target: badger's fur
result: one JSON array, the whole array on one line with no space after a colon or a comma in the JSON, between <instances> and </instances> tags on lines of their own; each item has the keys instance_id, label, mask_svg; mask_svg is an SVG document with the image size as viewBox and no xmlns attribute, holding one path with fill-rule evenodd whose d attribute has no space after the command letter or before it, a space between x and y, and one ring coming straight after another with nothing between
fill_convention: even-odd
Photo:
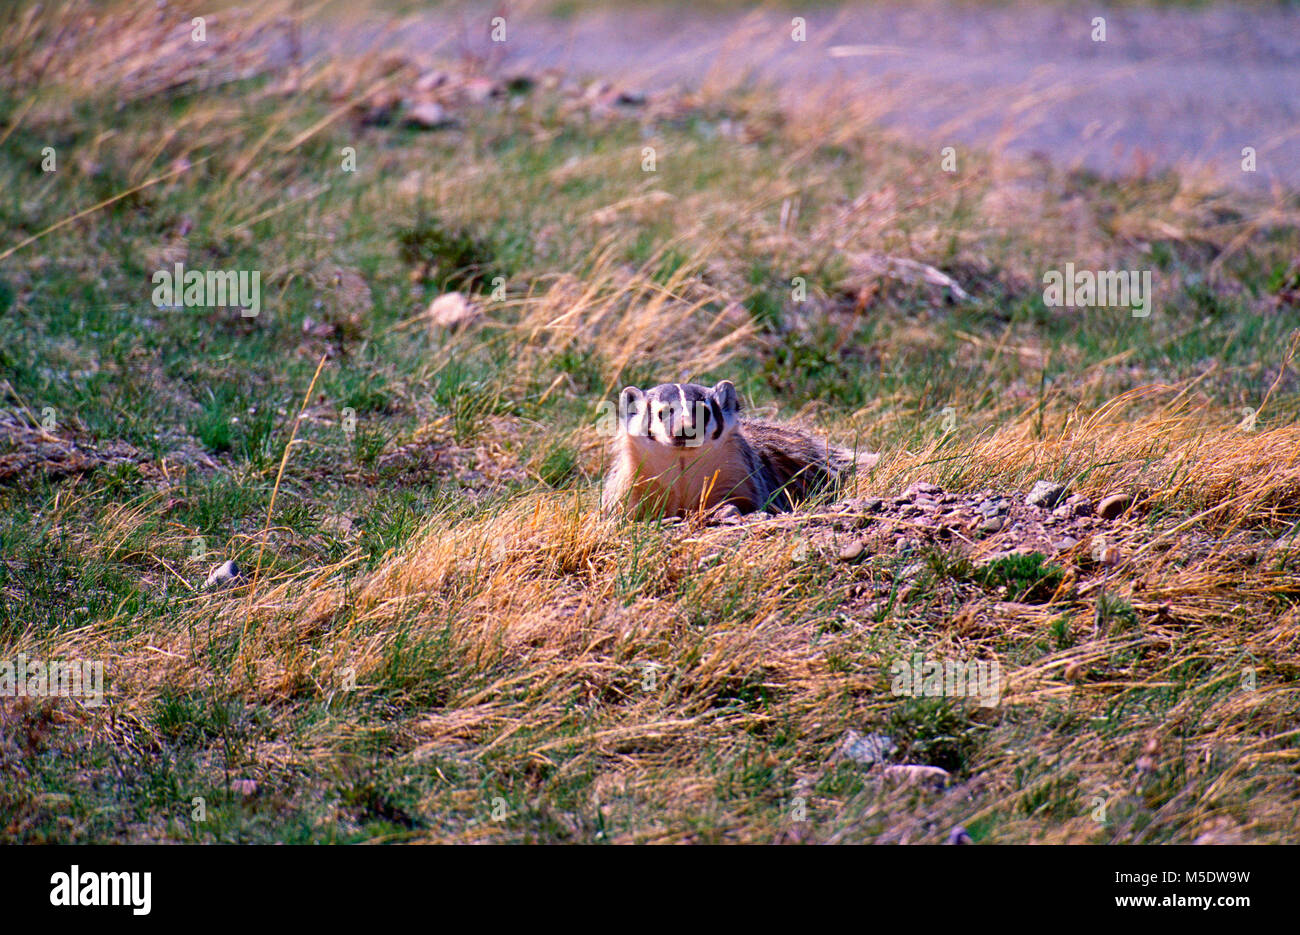
<instances>
[{"instance_id":1,"label":"badger's fur","mask_svg":"<svg viewBox=\"0 0 1300 935\"><path fill-rule=\"evenodd\" d=\"M856 455L791 426L742 418L739 398L732 382L724 380L711 388L695 384L662 384L645 391L627 386L619 397L619 425L614 442L613 461L604 486L601 506L606 510L625 508L635 517L682 516L693 510L709 510L729 504L743 513L761 510L784 511L841 481L855 467L870 467L878 455Z\"/></svg>"}]
</instances>

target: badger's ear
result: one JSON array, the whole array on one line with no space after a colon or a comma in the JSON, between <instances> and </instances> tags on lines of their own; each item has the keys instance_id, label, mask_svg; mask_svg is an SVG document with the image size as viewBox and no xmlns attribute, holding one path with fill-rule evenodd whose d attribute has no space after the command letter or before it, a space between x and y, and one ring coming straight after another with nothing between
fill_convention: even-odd
<instances>
[{"instance_id":1,"label":"badger's ear","mask_svg":"<svg viewBox=\"0 0 1300 935\"><path fill-rule=\"evenodd\" d=\"M630 414L641 409L645 399L644 393L638 387L632 386L628 386L623 389L620 395L620 407L621 415L625 418Z\"/></svg>"},{"instance_id":2,"label":"badger's ear","mask_svg":"<svg viewBox=\"0 0 1300 935\"><path fill-rule=\"evenodd\" d=\"M736 390L732 381L724 380L719 382L710 390L710 394L724 412L741 412L741 404Z\"/></svg>"}]
</instances>

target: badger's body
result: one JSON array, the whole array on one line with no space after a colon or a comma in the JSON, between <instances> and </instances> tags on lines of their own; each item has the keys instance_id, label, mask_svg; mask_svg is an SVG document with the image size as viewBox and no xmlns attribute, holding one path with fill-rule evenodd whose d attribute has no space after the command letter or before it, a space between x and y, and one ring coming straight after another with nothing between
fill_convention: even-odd
<instances>
[{"instance_id":1,"label":"badger's body","mask_svg":"<svg viewBox=\"0 0 1300 935\"><path fill-rule=\"evenodd\" d=\"M739 400L732 382L724 380L712 388L691 384L662 384L644 392L632 386L621 393L613 461L603 490L602 505L605 510L624 508L635 517L682 516L694 510L709 510L729 504L743 513L761 510L782 511L840 482L853 467L874 464L876 455L857 456L792 426L741 418Z\"/></svg>"}]
</instances>

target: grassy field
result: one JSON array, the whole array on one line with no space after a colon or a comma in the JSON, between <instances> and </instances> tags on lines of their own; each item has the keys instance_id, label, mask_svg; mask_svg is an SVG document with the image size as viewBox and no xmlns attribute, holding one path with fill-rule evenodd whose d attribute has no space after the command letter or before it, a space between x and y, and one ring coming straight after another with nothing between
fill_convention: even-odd
<instances>
[{"instance_id":1,"label":"grassy field","mask_svg":"<svg viewBox=\"0 0 1300 935\"><path fill-rule=\"evenodd\" d=\"M1288 841L1300 824L1300 380L1297 376L1300 198L1285 191L1263 201L1169 174L1119 182L963 150L956 168L874 128L862 104L824 88L824 117L784 109L773 94L720 73L697 92L621 89L495 70L486 55L429 63L381 54L299 64L267 54L289 31L285 5L215 17L201 46L168 11L89 15L79 2L3 13L0 126L0 658L102 660L108 703L0 698L0 841L942 842L958 824L978 843ZM980 572L981 543L926 548L923 558L884 548L853 564L836 560L847 533L810 506L787 525L726 528L604 519L594 512L608 445L600 410L623 385L732 379L753 409L883 453L852 493L891 498L918 481L1021 498L1037 479L1059 480L1088 498L1135 497L1105 541ZM1153 271L1155 310L1046 308L1041 277L1069 262L1080 268ZM914 656L998 661L1003 682L999 704L892 693L891 664ZM153 275L180 262L190 269L259 271L262 307L155 307ZM946 784L900 783L840 752L848 731L891 738L892 762L944 768ZM469 300L459 322L429 312L431 301L454 290ZM244 570L232 587L203 589L207 572L228 558ZM897 257L941 270L971 296L922 280ZM1023 567L1050 587L1018 587Z\"/></svg>"}]
</instances>

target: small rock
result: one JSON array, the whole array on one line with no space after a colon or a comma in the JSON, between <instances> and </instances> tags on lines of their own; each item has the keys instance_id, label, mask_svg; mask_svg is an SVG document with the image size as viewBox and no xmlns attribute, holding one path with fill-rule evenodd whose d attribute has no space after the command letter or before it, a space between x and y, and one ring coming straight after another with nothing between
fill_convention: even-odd
<instances>
[{"instance_id":1,"label":"small rock","mask_svg":"<svg viewBox=\"0 0 1300 935\"><path fill-rule=\"evenodd\" d=\"M320 526L322 531L338 537L348 537L354 532L355 526L354 520L344 514L327 516L321 521Z\"/></svg>"},{"instance_id":2,"label":"small rock","mask_svg":"<svg viewBox=\"0 0 1300 935\"><path fill-rule=\"evenodd\" d=\"M1094 510L1092 503L1085 497L1075 493L1066 499L1064 506L1070 508L1070 515L1077 516L1088 516L1093 514Z\"/></svg>"},{"instance_id":3,"label":"small rock","mask_svg":"<svg viewBox=\"0 0 1300 935\"><path fill-rule=\"evenodd\" d=\"M921 482L916 482L908 487L904 492L903 496L913 499L920 497L931 498L942 494L943 492L941 488L931 483Z\"/></svg>"},{"instance_id":4,"label":"small rock","mask_svg":"<svg viewBox=\"0 0 1300 935\"><path fill-rule=\"evenodd\" d=\"M1007 514L1010 509L1010 502L1004 498L990 498L981 502L978 507L978 511L983 515L987 517L992 516L1002 516Z\"/></svg>"},{"instance_id":5,"label":"small rock","mask_svg":"<svg viewBox=\"0 0 1300 935\"><path fill-rule=\"evenodd\" d=\"M1056 541L1053 545L1054 551L1061 552L1066 551L1076 546L1079 540L1070 536L1066 536L1061 539Z\"/></svg>"},{"instance_id":6,"label":"small rock","mask_svg":"<svg viewBox=\"0 0 1300 935\"><path fill-rule=\"evenodd\" d=\"M469 78L463 82L462 91L468 99L477 103L482 103L490 98L499 96L503 90L494 80L485 77Z\"/></svg>"},{"instance_id":7,"label":"small rock","mask_svg":"<svg viewBox=\"0 0 1300 935\"><path fill-rule=\"evenodd\" d=\"M450 126L454 122L449 117L445 109L438 103L431 101L427 101L414 104L406 109L405 116L405 121L408 126L431 130Z\"/></svg>"},{"instance_id":8,"label":"small rock","mask_svg":"<svg viewBox=\"0 0 1300 935\"><path fill-rule=\"evenodd\" d=\"M972 838L963 826L958 825L952 829L945 843L949 845L969 845L974 843Z\"/></svg>"},{"instance_id":9,"label":"small rock","mask_svg":"<svg viewBox=\"0 0 1300 935\"><path fill-rule=\"evenodd\" d=\"M714 508L708 516L708 521L713 524L730 525L736 525L743 522L744 518L739 509L733 503L725 503Z\"/></svg>"},{"instance_id":10,"label":"small rock","mask_svg":"<svg viewBox=\"0 0 1300 935\"><path fill-rule=\"evenodd\" d=\"M855 563L862 560L866 553L865 544L860 540L854 540L840 550L838 557L839 561L846 563Z\"/></svg>"},{"instance_id":11,"label":"small rock","mask_svg":"<svg viewBox=\"0 0 1300 935\"><path fill-rule=\"evenodd\" d=\"M478 317L479 312L476 306L469 302L461 292L451 292L439 296L432 301L426 313L434 325L445 328L451 328Z\"/></svg>"},{"instance_id":12,"label":"small rock","mask_svg":"<svg viewBox=\"0 0 1300 935\"><path fill-rule=\"evenodd\" d=\"M1097 507L1097 513L1101 518L1109 520L1114 519L1129 509L1132 503L1131 497L1124 494L1116 494L1104 498Z\"/></svg>"},{"instance_id":13,"label":"small rock","mask_svg":"<svg viewBox=\"0 0 1300 935\"><path fill-rule=\"evenodd\" d=\"M851 729L844 734L832 759L845 759L869 767L883 762L897 750L896 746L889 736L879 733L872 733L865 736Z\"/></svg>"},{"instance_id":14,"label":"small rock","mask_svg":"<svg viewBox=\"0 0 1300 935\"><path fill-rule=\"evenodd\" d=\"M987 518L978 526L978 531L982 534L990 535L999 532L1003 528L1005 520L1002 517L994 515Z\"/></svg>"},{"instance_id":15,"label":"small rock","mask_svg":"<svg viewBox=\"0 0 1300 935\"><path fill-rule=\"evenodd\" d=\"M596 80L589 83L582 95L585 100L594 101L607 96L613 91L613 87L608 81L600 80Z\"/></svg>"},{"instance_id":16,"label":"small rock","mask_svg":"<svg viewBox=\"0 0 1300 935\"><path fill-rule=\"evenodd\" d=\"M240 568L232 559L213 567L203 586L206 589L224 586L233 582L241 576Z\"/></svg>"},{"instance_id":17,"label":"small rock","mask_svg":"<svg viewBox=\"0 0 1300 935\"><path fill-rule=\"evenodd\" d=\"M326 322L318 322L309 316L305 316L302 322L302 332L307 335L313 337L328 337L334 334L337 330L337 326Z\"/></svg>"},{"instance_id":18,"label":"small rock","mask_svg":"<svg viewBox=\"0 0 1300 935\"><path fill-rule=\"evenodd\" d=\"M1066 487L1062 484L1045 480L1039 480L1034 485L1025 500L1028 505L1050 509L1056 506L1066 493Z\"/></svg>"},{"instance_id":19,"label":"small rock","mask_svg":"<svg viewBox=\"0 0 1300 935\"><path fill-rule=\"evenodd\" d=\"M916 764L902 764L886 767L884 774L885 778L905 784L923 783L940 788L947 786L950 776L949 772L938 767Z\"/></svg>"},{"instance_id":20,"label":"small rock","mask_svg":"<svg viewBox=\"0 0 1300 935\"><path fill-rule=\"evenodd\" d=\"M870 498L865 501L862 507L863 512L872 513L880 512L883 507L883 501L878 498Z\"/></svg>"}]
</instances>

